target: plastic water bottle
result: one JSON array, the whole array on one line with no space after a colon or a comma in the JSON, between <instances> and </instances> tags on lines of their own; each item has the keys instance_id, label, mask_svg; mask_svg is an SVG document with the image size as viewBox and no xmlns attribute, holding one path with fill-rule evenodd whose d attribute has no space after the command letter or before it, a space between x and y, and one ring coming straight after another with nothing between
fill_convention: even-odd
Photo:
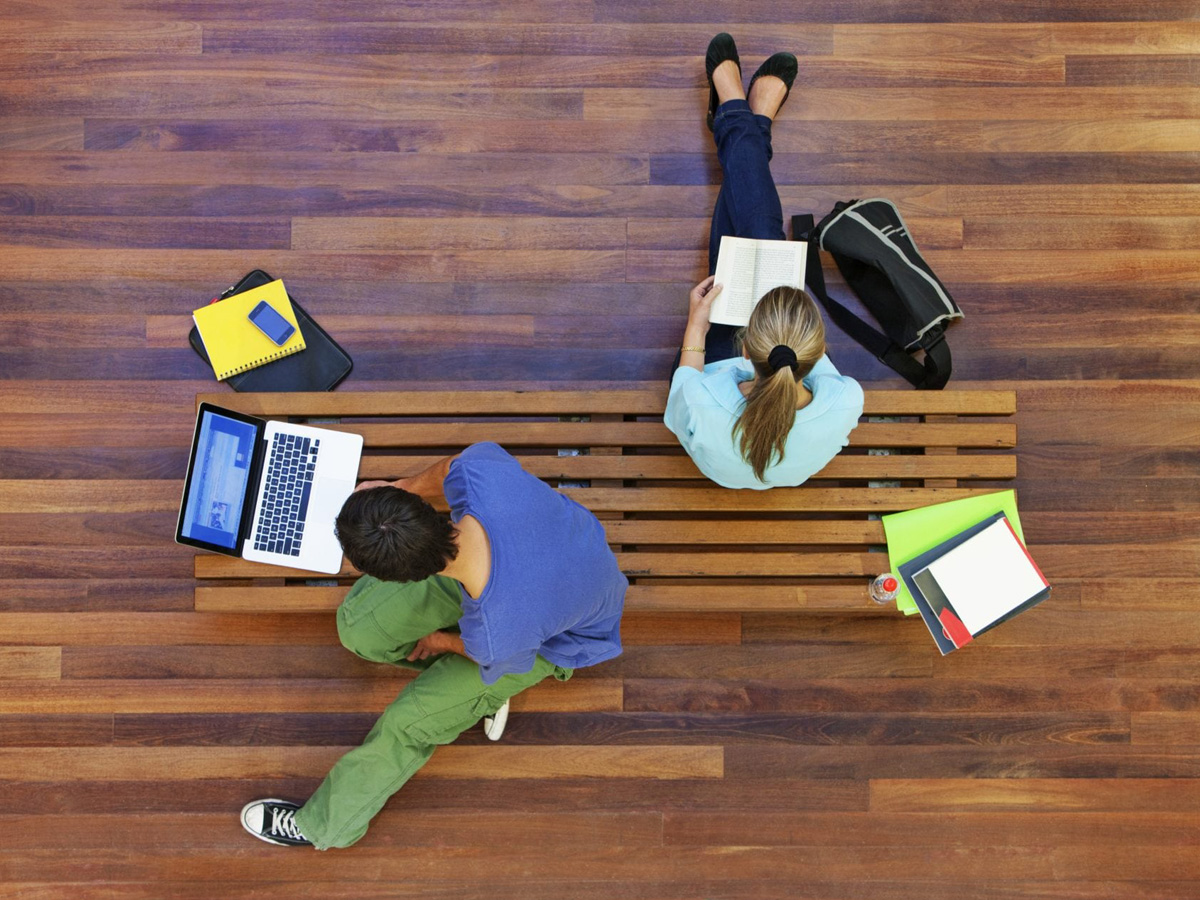
<instances>
[{"instance_id":1,"label":"plastic water bottle","mask_svg":"<svg viewBox=\"0 0 1200 900\"><path fill-rule=\"evenodd\" d=\"M868 593L872 600L879 604L884 604L894 601L898 594L899 582L891 573L883 573L875 578L869 585Z\"/></svg>"}]
</instances>

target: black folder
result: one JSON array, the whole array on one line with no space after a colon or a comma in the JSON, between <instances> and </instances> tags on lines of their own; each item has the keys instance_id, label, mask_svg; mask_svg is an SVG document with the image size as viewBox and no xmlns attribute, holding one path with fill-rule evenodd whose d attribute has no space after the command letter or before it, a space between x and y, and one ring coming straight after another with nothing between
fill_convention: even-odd
<instances>
[{"instance_id":1,"label":"black folder","mask_svg":"<svg viewBox=\"0 0 1200 900\"><path fill-rule=\"evenodd\" d=\"M237 392L271 392L330 391L349 374L353 364L349 355L314 321L289 293L289 298L306 345L305 350L230 377L224 381ZM220 300L273 281L273 277L261 269L255 269L219 296ZM189 343L205 362L209 360L197 328L193 327L189 335Z\"/></svg>"}]
</instances>

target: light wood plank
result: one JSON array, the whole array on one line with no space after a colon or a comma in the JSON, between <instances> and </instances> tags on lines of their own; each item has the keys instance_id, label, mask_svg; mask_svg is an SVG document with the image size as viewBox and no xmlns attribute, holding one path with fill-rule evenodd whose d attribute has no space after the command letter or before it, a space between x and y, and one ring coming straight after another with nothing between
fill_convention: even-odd
<instances>
[{"instance_id":1,"label":"light wood plank","mask_svg":"<svg viewBox=\"0 0 1200 900\"><path fill-rule=\"evenodd\" d=\"M951 457L920 455L882 457L878 456L838 455L810 480L851 479L879 480L929 478L984 479L993 480L1016 477L1016 456L980 455ZM526 471L545 479L574 481L596 479L642 479L663 480L704 478L689 457L682 455L596 456L592 455L566 456L525 455L518 450L514 454ZM361 479L395 479L419 472L441 459L436 456L404 456L372 455L363 458L358 472Z\"/></svg>"},{"instance_id":2,"label":"light wood plank","mask_svg":"<svg viewBox=\"0 0 1200 900\"><path fill-rule=\"evenodd\" d=\"M644 584L630 585L625 600L626 611L692 612L696 611L721 612L820 610L856 610L879 613L878 607L867 603L865 580L861 586L823 585L809 587L793 585L739 585L734 589L727 585L708 587L701 585L675 586ZM279 613L328 612L336 609L346 595L347 587L198 586L195 590L195 609L199 612L226 613ZM856 568L882 571L888 562L876 554ZM705 567L707 575L718 574ZM759 571L752 574L767 575L772 573Z\"/></svg>"},{"instance_id":3,"label":"light wood plank","mask_svg":"<svg viewBox=\"0 0 1200 900\"><path fill-rule=\"evenodd\" d=\"M437 424L413 423L398 425L368 424L344 424L327 426L338 430L361 435L369 447L464 447L480 441L492 440L505 446L535 446L564 448L632 446L653 447L675 447L679 440L660 422L595 423L591 422L530 422L522 423L496 422L492 423L453 423ZM952 425L911 423L887 424L860 424L849 435L849 445L856 447L935 447L1009 448L1016 445L1016 426L1008 424L977 424L964 422Z\"/></svg>"},{"instance_id":4,"label":"light wood plank","mask_svg":"<svg viewBox=\"0 0 1200 900\"><path fill-rule=\"evenodd\" d=\"M601 413L618 413L650 416L661 415L666 398L661 391L606 390L602 391L464 391L376 391L366 392L254 394L198 393L195 401L215 403L250 414L264 416L393 416L401 409L406 416L445 416L450 409L458 416L493 415L583 415ZM918 392L873 388L868 384L864 392L864 415L921 415L925 414L1008 415L1016 411L1015 390L950 389L937 392Z\"/></svg>"},{"instance_id":5,"label":"light wood plank","mask_svg":"<svg viewBox=\"0 0 1200 900\"><path fill-rule=\"evenodd\" d=\"M169 52L179 54L199 54L202 50L202 29L198 23L153 19L134 22L57 21L49 25L36 19L15 19L6 14L4 30L0 30L0 50L27 52Z\"/></svg>"},{"instance_id":6,"label":"light wood plank","mask_svg":"<svg viewBox=\"0 0 1200 900\"><path fill-rule=\"evenodd\" d=\"M1183 811L1193 809L1200 792L1200 779L1128 779L1112 778L1056 779L1021 778L1017 779L939 779L935 780L879 779L871 783L871 810L934 813L980 811L1047 811L1084 812L1151 811L1160 812Z\"/></svg>"},{"instance_id":7,"label":"light wood plank","mask_svg":"<svg viewBox=\"0 0 1200 900\"><path fill-rule=\"evenodd\" d=\"M0 680L21 679L56 680L61 677L61 647L0 647Z\"/></svg>"}]
</instances>

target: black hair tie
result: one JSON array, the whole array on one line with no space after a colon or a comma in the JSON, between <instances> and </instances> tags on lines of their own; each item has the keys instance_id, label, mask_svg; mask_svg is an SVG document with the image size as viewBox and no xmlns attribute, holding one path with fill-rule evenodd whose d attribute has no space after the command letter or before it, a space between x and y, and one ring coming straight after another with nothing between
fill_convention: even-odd
<instances>
[{"instance_id":1,"label":"black hair tie","mask_svg":"<svg viewBox=\"0 0 1200 900\"><path fill-rule=\"evenodd\" d=\"M797 357L794 351L787 345L776 345L769 354L767 362L773 374L783 368L791 368L794 370L798 363Z\"/></svg>"}]
</instances>

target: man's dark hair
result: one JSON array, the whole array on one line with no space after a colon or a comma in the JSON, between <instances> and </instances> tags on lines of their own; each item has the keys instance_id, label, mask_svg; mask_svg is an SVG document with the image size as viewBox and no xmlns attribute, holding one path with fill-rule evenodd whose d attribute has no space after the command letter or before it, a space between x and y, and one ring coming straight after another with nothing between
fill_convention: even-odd
<instances>
[{"instance_id":1,"label":"man's dark hair","mask_svg":"<svg viewBox=\"0 0 1200 900\"><path fill-rule=\"evenodd\" d=\"M419 495L391 486L385 486L356 491L347 498L336 520L335 529L346 557L360 571L381 580L403 582L419 581L439 572L457 556L456 531L448 516L439 513Z\"/></svg>"}]
</instances>

